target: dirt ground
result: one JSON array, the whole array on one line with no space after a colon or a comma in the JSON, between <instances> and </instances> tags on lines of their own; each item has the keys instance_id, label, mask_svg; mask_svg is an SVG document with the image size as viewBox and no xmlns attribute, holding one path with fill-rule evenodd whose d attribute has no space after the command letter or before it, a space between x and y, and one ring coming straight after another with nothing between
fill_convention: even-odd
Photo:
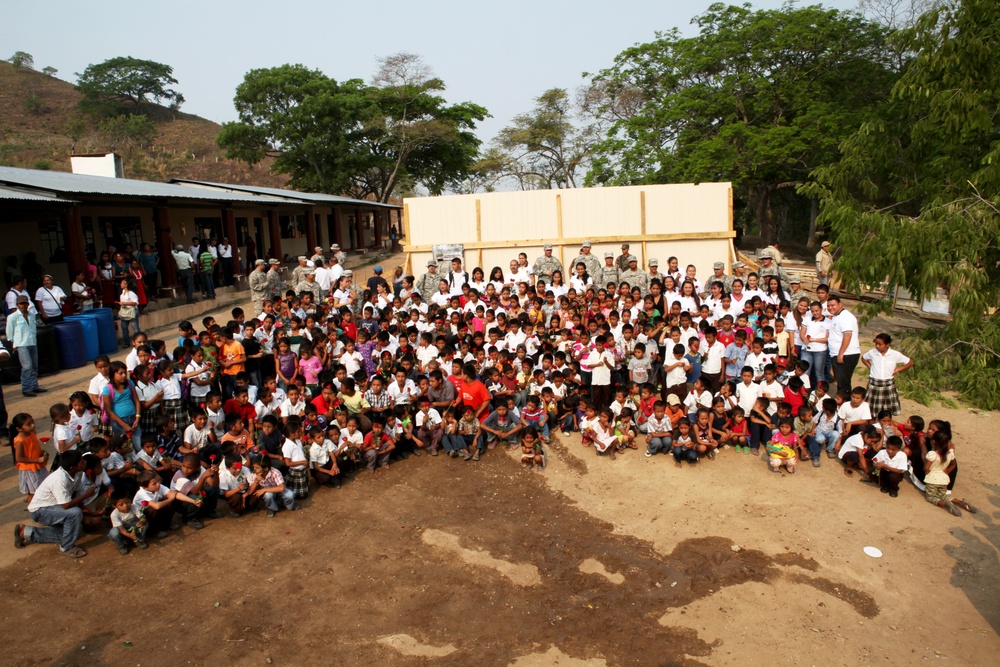
<instances>
[{"instance_id":1,"label":"dirt ground","mask_svg":"<svg viewBox=\"0 0 1000 667\"><path fill-rule=\"evenodd\" d=\"M340 489L315 491L300 512L209 521L202 532L183 528L146 550L122 558L102 533L81 539L91 555L75 563L59 556L54 545L0 548L4 665L318 664L485 665L909 665L922 661L954 665L990 665L1000 649L1000 491L994 429L1000 429L1000 416L962 409L926 408L904 400L904 413L952 421L960 464L957 492L981 510L958 519L928 503L906 482L896 500L842 475L836 462L824 458L820 468L801 467L795 476L770 474L762 460L726 450L715 460L677 470L667 457L628 452L616 461L598 458L575 437L554 439L545 472L524 472L511 452L493 449L479 464L426 456L401 462L379 475L363 474ZM8 536L12 524L26 518L7 455L0 462L0 519ZM874 560L861 551L866 545L880 548L885 556Z\"/></svg>"}]
</instances>

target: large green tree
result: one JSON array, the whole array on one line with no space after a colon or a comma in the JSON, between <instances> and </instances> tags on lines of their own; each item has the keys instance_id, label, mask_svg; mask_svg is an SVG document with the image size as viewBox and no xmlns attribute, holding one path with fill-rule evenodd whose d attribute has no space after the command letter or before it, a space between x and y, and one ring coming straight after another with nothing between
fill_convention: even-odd
<instances>
[{"instance_id":1,"label":"large green tree","mask_svg":"<svg viewBox=\"0 0 1000 667\"><path fill-rule=\"evenodd\" d=\"M616 57L615 64L592 79L604 98L597 112L627 113L611 119L607 138L597 146L587 183L614 185L695 181L732 180L738 197L750 207L765 242L773 238L772 197L805 181L811 169L836 159L838 143L853 131L888 91L895 76L885 44L886 30L855 14L815 6L753 11L749 5L727 6L717 2L694 20L700 34L685 38L676 29L657 35L656 41L631 47Z\"/></svg>"},{"instance_id":2,"label":"large green tree","mask_svg":"<svg viewBox=\"0 0 1000 667\"><path fill-rule=\"evenodd\" d=\"M217 140L230 157L255 163L269 155L276 158L273 170L290 175L293 186L386 202L401 185L420 185L437 195L449 181L465 178L481 144L473 132L477 123L488 115L483 107L467 102L449 106L441 95L445 84L433 76L415 55L399 54L384 59L371 85L359 80L338 82L319 71L293 65L250 71L236 90L235 104L240 120L225 125Z\"/></svg>"},{"instance_id":3,"label":"large green tree","mask_svg":"<svg viewBox=\"0 0 1000 667\"><path fill-rule=\"evenodd\" d=\"M135 111L140 111L143 103L150 101L157 103L168 103L176 109L185 101L180 93L169 87L178 83L174 77L172 67L158 62L130 57L115 57L101 63L89 65L82 74L77 74L78 78L77 88L84 94L84 104L92 107L105 105L109 103L131 105Z\"/></svg>"},{"instance_id":4,"label":"large green tree","mask_svg":"<svg viewBox=\"0 0 1000 667\"><path fill-rule=\"evenodd\" d=\"M861 290L875 285L903 286L919 300L934 296L941 286L949 290L952 320L937 343L940 350L921 359L936 371L937 388L954 387L979 404L992 408L1000 407L1000 318L994 314L1000 298L1000 5L994 0L948 0L897 35L901 49L915 54L876 118L865 123L842 144L843 158L835 164L817 169L809 194L823 198L820 219L831 226L841 253L835 265L848 290ZM868 312L892 307L892 292L867 307Z\"/></svg>"}]
</instances>

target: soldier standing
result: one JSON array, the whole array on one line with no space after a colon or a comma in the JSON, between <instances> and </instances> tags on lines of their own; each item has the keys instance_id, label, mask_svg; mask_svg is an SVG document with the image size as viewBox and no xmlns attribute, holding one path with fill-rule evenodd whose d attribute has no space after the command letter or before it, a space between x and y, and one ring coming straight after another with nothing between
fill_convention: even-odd
<instances>
[{"instance_id":1,"label":"soldier standing","mask_svg":"<svg viewBox=\"0 0 1000 667\"><path fill-rule=\"evenodd\" d=\"M272 258L269 262L270 267L267 273L268 285L269 292L272 299L281 297L282 282L280 274L277 269L280 263L279 260Z\"/></svg>"},{"instance_id":2,"label":"soldier standing","mask_svg":"<svg viewBox=\"0 0 1000 667\"><path fill-rule=\"evenodd\" d=\"M441 278L437 271L438 266L435 260L432 258L427 261L427 272L420 277L415 286L416 291L420 292L421 295L429 301L431 296L437 293L439 289L439 282Z\"/></svg>"},{"instance_id":3,"label":"soldier standing","mask_svg":"<svg viewBox=\"0 0 1000 667\"><path fill-rule=\"evenodd\" d=\"M732 293L733 282L737 279L741 280L745 286L746 280L745 271L746 265L738 260L732 264L733 276L726 275L723 281L725 293Z\"/></svg>"},{"instance_id":4,"label":"soldier standing","mask_svg":"<svg viewBox=\"0 0 1000 667\"><path fill-rule=\"evenodd\" d=\"M761 251L760 255L761 265L758 275L762 285L766 285L766 278L772 276L778 277L781 289L786 292L790 291L789 277L785 269L776 265L772 248L768 247Z\"/></svg>"},{"instance_id":5,"label":"soldier standing","mask_svg":"<svg viewBox=\"0 0 1000 667\"><path fill-rule=\"evenodd\" d=\"M270 297L268 278L265 272L265 262L261 259L255 260L255 266L248 279L249 287L255 312L255 316L260 316L263 310L263 301Z\"/></svg>"},{"instance_id":6,"label":"soldier standing","mask_svg":"<svg viewBox=\"0 0 1000 667\"><path fill-rule=\"evenodd\" d=\"M599 277L599 273L601 269L601 264L597 257L592 254L592 245L589 240L585 240L581 245L581 252L570 264L574 271L577 264L581 262L586 266L587 273L595 280Z\"/></svg>"},{"instance_id":7,"label":"soldier standing","mask_svg":"<svg viewBox=\"0 0 1000 667\"><path fill-rule=\"evenodd\" d=\"M618 256L615 262L618 269L623 273L629 269L630 246L629 243L622 243L621 248L622 254Z\"/></svg>"},{"instance_id":8,"label":"soldier standing","mask_svg":"<svg viewBox=\"0 0 1000 667\"><path fill-rule=\"evenodd\" d=\"M314 254L309 258L311 262L317 263L315 262L322 260L326 260L322 252L322 247L316 246L314 249Z\"/></svg>"},{"instance_id":9,"label":"soldier standing","mask_svg":"<svg viewBox=\"0 0 1000 667\"><path fill-rule=\"evenodd\" d=\"M605 264L596 275L594 279L596 285L600 288L605 288L609 283L613 283L617 289L621 281L621 272L614 261L614 254L611 252L606 252L604 255Z\"/></svg>"},{"instance_id":10,"label":"soldier standing","mask_svg":"<svg viewBox=\"0 0 1000 667\"><path fill-rule=\"evenodd\" d=\"M290 282L293 287L304 279L305 273L308 266L308 259L304 256L297 256L298 266L293 269Z\"/></svg>"},{"instance_id":11,"label":"soldier standing","mask_svg":"<svg viewBox=\"0 0 1000 667\"><path fill-rule=\"evenodd\" d=\"M632 254L627 257L629 269L621 273L621 280L627 282L631 288L639 287L643 295L648 294L649 280L649 275L643 270L638 268L638 258Z\"/></svg>"},{"instance_id":12,"label":"soldier standing","mask_svg":"<svg viewBox=\"0 0 1000 667\"><path fill-rule=\"evenodd\" d=\"M658 279L662 283L665 275L658 271L658 258L650 258L648 261L648 270L649 280Z\"/></svg>"},{"instance_id":13,"label":"soldier standing","mask_svg":"<svg viewBox=\"0 0 1000 667\"><path fill-rule=\"evenodd\" d=\"M340 248L338 244L334 243L335 244L331 244L330 249L334 254L339 264L346 269L346 255Z\"/></svg>"},{"instance_id":14,"label":"soldier standing","mask_svg":"<svg viewBox=\"0 0 1000 667\"><path fill-rule=\"evenodd\" d=\"M543 248L543 255L537 258L534 263L532 271L536 280L541 280L547 285L551 283L553 272L560 271L565 275L561 262L556 258L552 256L553 245L549 244L545 244Z\"/></svg>"}]
</instances>

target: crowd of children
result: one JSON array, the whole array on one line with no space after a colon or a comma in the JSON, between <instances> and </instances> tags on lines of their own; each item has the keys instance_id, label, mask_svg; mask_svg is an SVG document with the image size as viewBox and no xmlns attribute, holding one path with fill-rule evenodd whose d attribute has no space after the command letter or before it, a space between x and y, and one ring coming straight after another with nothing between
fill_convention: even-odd
<instances>
[{"instance_id":1,"label":"crowd of children","mask_svg":"<svg viewBox=\"0 0 1000 667\"><path fill-rule=\"evenodd\" d=\"M491 282L477 282L459 266L439 282L440 293L425 301L410 276L391 287L377 274L355 303L348 276L317 299L312 291L264 301L260 316L249 320L238 307L223 326L207 316L198 331L190 322L180 322L175 345L137 333L125 362L98 356L88 387L51 406L53 461L44 452L31 415L17 414L10 425L20 486L37 527L18 525L14 543L59 542L61 552L76 558L86 554L74 542L81 526L104 529L123 554L184 523L199 530L205 518L294 510L313 485L335 487L357 472L379 473L398 461L424 454L476 461L499 444L518 449L524 469L545 469L545 445L558 431L564 440L577 431L581 443L609 459L642 447L646 457L671 456L676 467L702 465L723 451L760 456L774 474L795 474L804 460L819 468L824 454L894 498L906 474L936 504L953 513L974 508L950 495L958 469L949 424L913 416L901 425L894 375L912 365L882 333L861 360L870 372L869 387L832 387L828 357L817 353L829 338L827 300L839 314L843 306L821 285L816 300L800 295L794 306L773 280L766 294L758 288L755 274L729 282L713 278L703 294L690 269L683 280L672 257L669 274L651 279L646 293L626 282L599 287L591 283L581 261L575 286L505 282L498 268Z\"/></svg>"}]
</instances>

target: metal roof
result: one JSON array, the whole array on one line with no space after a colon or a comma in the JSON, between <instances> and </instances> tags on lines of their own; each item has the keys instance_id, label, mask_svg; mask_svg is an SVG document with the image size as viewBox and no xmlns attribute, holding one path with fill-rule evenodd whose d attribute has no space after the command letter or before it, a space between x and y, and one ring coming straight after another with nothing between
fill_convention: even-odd
<instances>
[{"instance_id":1,"label":"metal roof","mask_svg":"<svg viewBox=\"0 0 1000 667\"><path fill-rule=\"evenodd\" d=\"M0 200L10 200L34 202L61 203L71 204L79 202L72 200L64 199L56 197L37 194L11 188L0 187Z\"/></svg>"},{"instance_id":2,"label":"metal roof","mask_svg":"<svg viewBox=\"0 0 1000 667\"><path fill-rule=\"evenodd\" d=\"M196 189L175 184L96 176L8 167L0 167L0 185L36 189L47 193L89 195L102 195L151 199L177 199L256 204L264 206L286 204L308 205L304 201L283 197L275 197L252 193L217 189Z\"/></svg>"},{"instance_id":3,"label":"metal roof","mask_svg":"<svg viewBox=\"0 0 1000 667\"><path fill-rule=\"evenodd\" d=\"M338 204L398 209L402 208L401 206L367 200L362 200L321 193L302 192L291 190L257 186L200 181L189 179L171 179L170 183L175 183L190 187L200 187L209 189L233 192L244 192L267 196L286 197L311 203Z\"/></svg>"}]
</instances>

